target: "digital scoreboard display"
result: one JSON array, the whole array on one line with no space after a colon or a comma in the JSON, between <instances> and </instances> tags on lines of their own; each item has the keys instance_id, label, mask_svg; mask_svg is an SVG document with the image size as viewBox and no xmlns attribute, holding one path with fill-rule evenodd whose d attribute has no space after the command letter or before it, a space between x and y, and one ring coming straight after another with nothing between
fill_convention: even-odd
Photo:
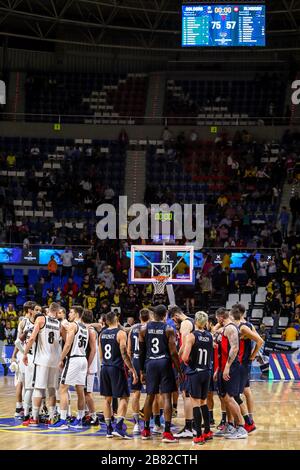
<instances>
[{"instance_id":1,"label":"digital scoreboard display","mask_svg":"<svg viewBox=\"0 0 300 470\"><path fill-rule=\"evenodd\" d=\"M266 9L265 5L251 4L223 4L221 5L211 4L182 5L182 47L248 47L255 46L262 47L266 45L265 37Z\"/></svg>"}]
</instances>

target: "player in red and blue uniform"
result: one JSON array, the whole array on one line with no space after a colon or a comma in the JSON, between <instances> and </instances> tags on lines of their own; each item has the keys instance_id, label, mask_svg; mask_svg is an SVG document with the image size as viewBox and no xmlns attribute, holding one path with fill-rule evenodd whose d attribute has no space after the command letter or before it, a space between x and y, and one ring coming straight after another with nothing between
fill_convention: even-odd
<instances>
[{"instance_id":1,"label":"player in red and blue uniform","mask_svg":"<svg viewBox=\"0 0 300 470\"><path fill-rule=\"evenodd\" d=\"M250 379L251 363L256 357L264 342L263 340L256 331L251 323L244 320L243 318L245 311L245 307L241 304L236 304L231 311L231 318L238 328L240 334L239 353L238 357L240 364L240 387L239 394L251 394L250 387ZM241 409L245 422L245 428L248 433L255 431L256 427L253 420L252 413L251 414L244 403L240 403Z\"/></svg>"},{"instance_id":2,"label":"player in red and blue uniform","mask_svg":"<svg viewBox=\"0 0 300 470\"><path fill-rule=\"evenodd\" d=\"M218 308L216 315L222 334L218 344L219 352L218 371L217 369L218 381L218 387L219 393L224 399L228 420L228 424L223 432L214 434L219 437L223 436L228 439L243 439L247 437L248 433L244 428L244 424L239 405L240 375L240 366L238 358L239 350L239 331L237 327L232 321L227 310L223 308Z\"/></svg>"}]
</instances>

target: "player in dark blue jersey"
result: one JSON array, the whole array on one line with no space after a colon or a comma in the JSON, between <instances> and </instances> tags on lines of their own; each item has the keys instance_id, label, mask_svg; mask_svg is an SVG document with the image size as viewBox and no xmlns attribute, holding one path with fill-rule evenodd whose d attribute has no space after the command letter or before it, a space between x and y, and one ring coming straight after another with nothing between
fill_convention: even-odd
<instances>
[{"instance_id":1,"label":"player in dark blue jersey","mask_svg":"<svg viewBox=\"0 0 300 470\"><path fill-rule=\"evenodd\" d=\"M211 377L211 373L213 354L213 338L210 332L206 330L208 319L208 315L204 312L199 311L195 315L195 330L187 336L182 356L182 360L187 365L186 374L188 378L188 389L193 409L193 415L197 436L193 438L193 443L202 445L207 441L212 439L213 434L210 430L209 410L207 404L207 399ZM202 436L202 417L204 422L204 433Z\"/></svg>"},{"instance_id":2,"label":"player in dark blue jersey","mask_svg":"<svg viewBox=\"0 0 300 470\"><path fill-rule=\"evenodd\" d=\"M150 313L148 309L145 308L141 310L139 315L140 323L134 325L131 329L128 336L127 351L139 378L138 382L135 384L131 383L131 392L133 392L132 400L131 405L133 413L134 422L135 424L133 430L133 435L139 435L141 432L139 420L140 415L139 411L140 409L140 398L142 386L140 379L139 349L139 333L142 327L149 321Z\"/></svg>"},{"instance_id":3,"label":"player in dark blue jersey","mask_svg":"<svg viewBox=\"0 0 300 470\"><path fill-rule=\"evenodd\" d=\"M185 425L179 432L174 435L174 437L179 438L193 438L193 431L192 427L193 419L193 412L191 402L187 388L188 384L185 372L186 367L181 358L181 354L183 350L186 338L194 329L194 320L183 313L179 306L173 306L169 311L170 318L173 320L176 325L177 329L179 333L179 355L181 362L181 368L185 378L180 385L180 389L182 393L184 404Z\"/></svg>"},{"instance_id":4,"label":"player in dark blue jersey","mask_svg":"<svg viewBox=\"0 0 300 470\"><path fill-rule=\"evenodd\" d=\"M138 382L137 374L127 353L127 333L119 328L117 315L113 312L109 312L106 316L106 322L108 327L100 333L99 350L101 363L100 386L101 395L105 397L104 411L104 415L107 426L107 437L111 437L115 436L127 439L130 438L123 429L123 423L127 412L129 397L129 392L127 378L124 365L126 365L133 376L133 385ZM115 430L113 430L111 422L112 413L111 406L113 397L120 398L117 415L117 422Z\"/></svg>"},{"instance_id":5,"label":"player in dark blue jersey","mask_svg":"<svg viewBox=\"0 0 300 470\"><path fill-rule=\"evenodd\" d=\"M245 421L245 428L249 434L257 429L253 420L253 400L250 388L250 379L251 363L256 357L264 342L254 328L252 324L242 319L244 318L245 308L242 304L236 304L231 311L231 318L238 328L240 333L239 356L238 356L240 364L240 394L251 395L251 409L247 411L247 408L240 398L241 404L240 402L241 411Z\"/></svg>"},{"instance_id":6,"label":"player in dark blue jersey","mask_svg":"<svg viewBox=\"0 0 300 470\"><path fill-rule=\"evenodd\" d=\"M161 393L164 401L164 406L165 428L162 440L164 442L177 442L171 431L172 407L171 398L172 392L176 391L176 383L174 374L172 368L172 362L178 371L181 379L182 375L180 367L179 358L176 346L176 337L173 329L166 324L167 309L164 305L160 305L155 308L153 313L154 321L149 321L145 327L141 329L139 337L140 345L139 353L140 357L141 379L146 385L147 396L144 407L144 412L145 426L142 435L142 439L148 439L151 437L150 428L150 420L154 399L156 394Z\"/></svg>"}]
</instances>

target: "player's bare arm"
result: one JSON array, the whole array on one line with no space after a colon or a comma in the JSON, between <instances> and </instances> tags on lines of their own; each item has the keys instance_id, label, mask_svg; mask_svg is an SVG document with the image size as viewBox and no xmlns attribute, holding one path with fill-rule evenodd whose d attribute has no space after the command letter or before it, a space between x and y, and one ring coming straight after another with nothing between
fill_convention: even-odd
<instances>
[{"instance_id":1,"label":"player's bare arm","mask_svg":"<svg viewBox=\"0 0 300 470\"><path fill-rule=\"evenodd\" d=\"M117 336L117 340L119 344L121 354L124 362L133 376L133 384L136 384L138 381L138 377L131 360L127 352L127 336L125 332L121 330L122 331L119 331Z\"/></svg>"},{"instance_id":2,"label":"player's bare arm","mask_svg":"<svg viewBox=\"0 0 300 470\"><path fill-rule=\"evenodd\" d=\"M96 354L96 347L97 335L95 331L89 328L88 330L89 334L89 338L88 341L90 352L89 351L88 362L88 370L89 372L89 368L93 361Z\"/></svg>"},{"instance_id":3,"label":"player's bare arm","mask_svg":"<svg viewBox=\"0 0 300 470\"><path fill-rule=\"evenodd\" d=\"M240 331L243 336L244 337L251 340L255 342L255 346L251 354L250 359L252 361L255 359L258 353L262 346L263 346L264 342L260 335L254 330L252 330L246 325L242 325Z\"/></svg>"},{"instance_id":4,"label":"player's bare arm","mask_svg":"<svg viewBox=\"0 0 300 470\"><path fill-rule=\"evenodd\" d=\"M72 324L70 324L70 326L68 329L64 346L63 350L61 354L60 362L59 367L62 368L63 368L63 362L65 358L69 352L73 343L74 337L76 333L77 327L78 326L74 323Z\"/></svg>"},{"instance_id":5,"label":"player's bare arm","mask_svg":"<svg viewBox=\"0 0 300 470\"><path fill-rule=\"evenodd\" d=\"M127 352L129 357L132 358L132 352L131 348L132 344L131 339L131 333L132 329L131 327L128 335L127 346Z\"/></svg>"},{"instance_id":6,"label":"player's bare arm","mask_svg":"<svg viewBox=\"0 0 300 470\"><path fill-rule=\"evenodd\" d=\"M239 335L237 329L237 328L232 325L228 325L227 329L226 327L225 335L228 339L230 347L229 353L227 362L223 372L223 376L224 380L228 381L230 379L229 370L230 372L230 367L235 359L238 353L239 349Z\"/></svg>"},{"instance_id":7,"label":"player's bare arm","mask_svg":"<svg viewBox=\"0 0 300 470\"><path fill-rule=\"evenodd\" d=\"M185 320L181 323L180 330L181 339L182 343L179 352L179 357L181 357L184 349L185 341L187 337L191 332L193 327L192 326L191 322L189 320Z\"/></svg>"},{"instance_id":8,"label":"player's bare arm","mask_svg":"<svg viewBox=\"0 0 300 470\"><path fill-rule=\"evenodd\" d=\"M139 333L139 358L141 374L141 381L144 385L145 383L145 370L146 352L145 333L146 332L145 328L141 328L141 329Z\"/></svg>"},{"instance_id":9,"label":"player's bare arm","mask_svg":"<svg viewBox=\"0 0 300 470\"><path fill-rule=\"evenodd\" d=\"M38 317L35 322L33 331L26 345L24 352L23 361L25 365L28 365L28 353L32 347L37 337L40 330L44 326L45 322L45 318L43 317Z\"/></svg>"},{"instance_id":10,"label":"player's bare arm","mask_svg":"<svg viewBox=\"0 0 300 470\"><path fill-rule=\"evenodd\" d=\"M174 331L173 328L167 328L166 332L168 339L168 344L170 355L170 356L175 367L179 374L180 380L182 380L183 376L182 371L180 366L179 355L177 350L176 341L176 336Z\"/></svg>"},{"instance_id":11,"label":"player's bare arm","mask_svg":"<svg viewBox=\"0 0 300 470\"><path fill-rule=\"evenodd\" d=\"M195 337L193 334L189 334L186 339L185 346L182 354L182 358L183 362L187 364L189 359L192 348L195 342Z\"/></svg>"}]
</instances>

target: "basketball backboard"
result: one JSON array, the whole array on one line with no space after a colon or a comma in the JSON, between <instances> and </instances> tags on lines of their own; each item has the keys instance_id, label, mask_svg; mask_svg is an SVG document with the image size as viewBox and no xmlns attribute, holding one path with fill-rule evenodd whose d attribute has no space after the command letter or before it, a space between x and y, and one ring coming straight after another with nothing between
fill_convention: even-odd
<instances>
[{"instance_id":1,"label":"basketball backboard","mask_svg":"<svg viewBox=\"0 0 300 470\"><path fill-rule=\"evenodd\" d=\"M168 284L194 284L194 246L162 245L133 245L128 253L130 260L129 283L142 284L153 283L158 276L168 276Z\"/></svg>"}]
</instances>

